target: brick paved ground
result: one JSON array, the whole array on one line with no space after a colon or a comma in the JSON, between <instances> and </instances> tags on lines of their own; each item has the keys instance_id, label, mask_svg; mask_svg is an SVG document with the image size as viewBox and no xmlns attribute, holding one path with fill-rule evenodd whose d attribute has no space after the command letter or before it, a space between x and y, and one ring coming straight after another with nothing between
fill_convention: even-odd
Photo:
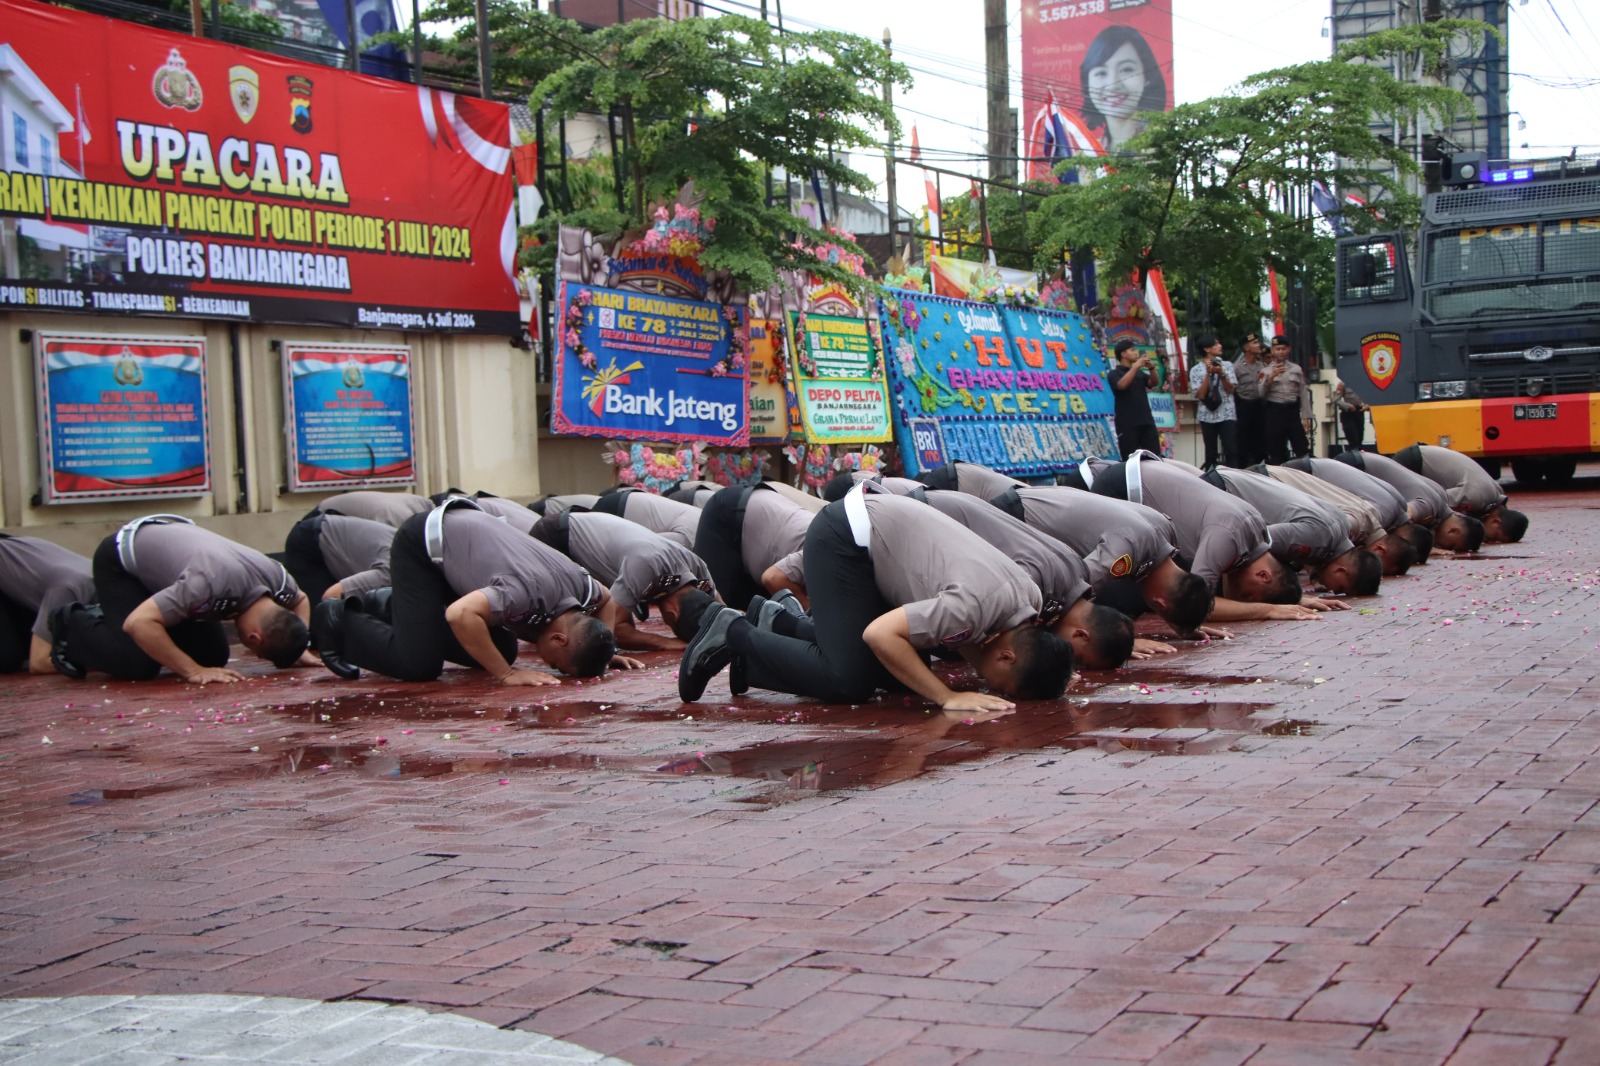
<instances>
[{"instance_id":1,"label":"brick paved ground","mask_svg":"<svg viewBox=\"0 0 1600 1066\"><path fill-rule=\"evenodd\" d=\"M224 689L0 679L0 997L205 993L387 1000L551 1035L636 1063L1153 1063L1590 1064L1600 1060L1600 686L1597 678L1600 491L1519 496L1535 519L1528 541L1475 560L1437 560L1353 611L1312 624L1241 627L1241 638L1076 686L1070 702L989 722L945 721L897 698L855 710L751 698L678 706L668 658L646 675L515 695L458 673L438 688L337 680L310 670Z\"/></svg>"}]
</instances>

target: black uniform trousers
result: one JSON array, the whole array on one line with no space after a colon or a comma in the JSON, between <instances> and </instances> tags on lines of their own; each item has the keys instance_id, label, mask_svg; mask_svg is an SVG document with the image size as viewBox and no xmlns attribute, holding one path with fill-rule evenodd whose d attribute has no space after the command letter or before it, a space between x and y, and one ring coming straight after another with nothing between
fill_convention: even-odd
<instances>
[{"instance_id":1,"label":"black uniform trousers","mask_svg":"<svg viewBox=\"0 0 1600 1066\"><path fill-rule=\"evenodd\" d=\"M899 686L862 637L871 621L893 609L877 589L873 564L867 549L855 545L842 501L827 505L810 524L804 549L807 583L811 596L811 626L799 625L800 637L756 630L736 622L737 633L730 633L730 647L743 658L747 681L753 686L834 703L859 703L868 700L878 688Z\"/></svg>"},{"instance_id":2,"label":"black uniform trousers","mask_svg":"<svg viewBox=\"0 0 1600 1066\"><path fill-rule=\"evenodd\" d=\"M1364 444L1366 415L1364 411L1341 411L1339 416L1342 432L1346 442L1348 450L1360 450Z\"/></svg>"},{"instance_id":3,"label":"black uniform trousers","mask_svg":"<svg viewBox=\"0 0 1600 1066\"><path fill-rule=\"evenodd\" d=\"M71 611L66 629L68 660L88 670L99 670L123 680L146 680L156 677L162 666L148 654L122 629L126 620L153 592L124 568L117 550L116 535L106 537L93 554L92 569L101 615L78 610ZM225 667L231 657L228 638L221 621L189 619L167 627L167 632L177 647L202 667Z\"/></svg>"},{"instance_id":4,"label":"black uniform trousers","mask_svg":"<svg viewBox=\"0 0 1600 1066\"><path fill-rule=\"evenodd\" d=\"M312 604L319 602L328 588L338 580L327 567L320 544L320 532L327 513L315 510L293 526L286 538L284 551L269 556L285 568Z\"/></svg>"},{"instance_id":5,"label":"black uniform trousers","mask_svg":"<svg viewBox=\"0 0 1600 1066\"><path fill-rule=\"evenodd\" d=\"M1237 447L1241 466L1250 466L1264 461L1266 457L1264 422L1265 401L1261 399L1246 400L1235 396L1237 424Z\"/></svg>"},{"instance_id":6,"label":"black uniform trousers","mask_svg":"<svg viewBox=\"0 0 1600 1066\"><path fill-rule=\"evenodd\" d=\"M350 664L404 681L436 680L447 661L466 666L479 666L459 643L445 616L446 608L459 598L449 586L442 571L428 556L425 532L427 512L409 517L397 531L391 549L390 566L392 590L390 621L366 614L354 600L346 604L343 632L343 658ZM518 639L505 627L489 627L492 640L508 663L515 663Z\"/></svg>"},{"instance_id":7,"label":"black uniform trousers","mask_svg":"<svg viewBox=\"0 0 1600 1066\"><path fill-rule=\"evenodd\" d=\"M1157 455L1161 453L1158 428L1152 423L1147 423L1118 430L1117 441L1123 461L1132 456L1134 452L1143 449Z\"/></svg>"},{"instance_id":8,"label":"black uniform trousers","mask_svg":"<svg viewBox=\"0 0 1600 1066\"><path fill-rule=\"evenodd\" d=\"M1309 445L1301 418L1301 409L1298 401L1284 403L1266 401L1264 417L1267 452L1266 461L1273 465L1280 465L1289 458L1303 456L1308 453Z\"/></svg>"},{"instance_id":9,"label":"black uniform trousers","mask_svg":"<svg viewBox=\"0 0 1600 1066\"><path fill-rule=\"evenodd\" d=\"M612 514L618 517L625 517L626 504L630 494L643 490L631 488L621 488L600 495L595 505L591 510L596 513Z\"/></svg>"},{"instance_id":10,"label":"black uniform trousers","mask_svg":"<svg viewBox=\"0 0 1600 1066\"><path fill-rule=\"evenodd\" d=\"M13 673L25 670L28 664L31 648L32 628L36 619L36 612L0 592L0 673ZM0 539L6 539L8 535L0 533Z\"/></svg>"},{"instance_id":11,"label":"black uniform trousers","mask_svg":"<svg viewBox=\"0 0 1600 1066\"><path fill-rule=\"evenodd\" d=\"M750 494L757 490L752 486L732 486L720 490L713 495L701 513L694 544L694 553L707 563L715 587L728 605L742 610L746 609L752 598L765 592L758 575L750 575L744 567L742 552L742 527Z\"/></svg>"},{"instance_id":12,"label":"black uniform trousers","mask_svg":"<svg viewBox=\"0 0 1600 1066\"><path fill-rule=\"evenodd\" d=\"M1422 474L1423 470L1423 462L1420 443L1409 446L1394 453L1393 457L1395 461L1415 473Z\"/></svg>"}]
</instances>

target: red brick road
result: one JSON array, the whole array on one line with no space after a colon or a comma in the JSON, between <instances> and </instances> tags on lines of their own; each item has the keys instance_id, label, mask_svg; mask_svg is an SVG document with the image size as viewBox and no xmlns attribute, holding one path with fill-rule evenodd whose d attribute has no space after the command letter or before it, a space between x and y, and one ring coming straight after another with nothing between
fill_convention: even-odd
<instances>
[{"instance_id":1,"label":"red brick road","mask_svg":"<svg viewBox=\"0 0 1600 1066\"><path fill-rule=\"evenodd\" d=\"M457 672L439 687L339 681L310 670L221 689L0 678L0 996L212 992L387 1000L440 1008L564 1038L639 1063L1153 1063L1592 1064L1600 1059L1600 685L1597 675L1600 491L1522 496L1535 522L1528 540L1474 560L1437 560L1352 611L1312 624L1241 627L1241 637L1075 687L1072 702L990 722L943 721L898 697L851 711L752 697L680 707L668 657L647 675L508 694Z\"/></svg>"}]
</instances>

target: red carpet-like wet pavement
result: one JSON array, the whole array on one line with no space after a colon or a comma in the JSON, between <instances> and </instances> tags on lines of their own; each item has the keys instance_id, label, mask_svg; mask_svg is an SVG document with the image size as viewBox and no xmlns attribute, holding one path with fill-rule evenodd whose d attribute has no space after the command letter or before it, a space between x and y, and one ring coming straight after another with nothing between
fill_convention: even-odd
<instances>
[{"instance_id":1,"label":"red carpet-like wet pavement","mask_svg":"<svg viewBox=\"0 0 1600 1066\"><path fill-rule=\"evenodd\" d=\"M1077 682L1063 701L988 720L943 715L901 695L850 708L759 695L731 698L720 679L697 706L676 700L674 655L648 655L649 671L545 689L502 690L463 670L429 686L255 667L249 683L220 687L0 678L0 998L205 994L394 1003L536 1032L634 1063L1251 1063L1592 1063L1600 1061L1600 622L1600 490L1515 494L1534 520L1526 542L1426 565L1320 622L1240 625L1236 637Z\"/></svg>"}]
</instances>

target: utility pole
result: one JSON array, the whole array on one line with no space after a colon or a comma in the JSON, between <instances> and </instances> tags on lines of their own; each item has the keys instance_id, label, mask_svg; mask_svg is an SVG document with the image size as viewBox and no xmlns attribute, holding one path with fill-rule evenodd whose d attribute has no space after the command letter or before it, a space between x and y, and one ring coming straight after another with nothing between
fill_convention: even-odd
<instances>
[{"instance_id":1,"label":"utility pole","mask_svg":"<svg viewBox=\"0 0 1600 1066\"><path fill-rule=\"evenodd\" d=\"M987 109L989 176L995 180L1014 181L1017 174L1015 134L1012 129L1012 114L1009 105L1009 77L1006 10L1006 0L985 0L985 28L987 84L988 88Z\"/></svg>"},{"instance_id":2,"label":"utility pole","mask_svg":"<svg viewBox=\"0 0 1600 1066\"><path fill-rule=\"evenodd\" d=\"M897 168L895 149L893 141L893 89L892 76L886 75L883 84L883 95L886 114L885 139L886 161L886 188L888 223L888 230L891 240L891 252L895 249L898 237ZM886 27L883 32L883 42L887 59L892 60L892 45L890 29Z\"/></svg>"},{"instance_id":3,"label":"utility pole","mask_svg":"<svg viewBox=\"0 0 1600 1066\"><path fill-rule=\"evenodd\" d=\"M478 58L478 76L480 97L486 100L491 99L492 79L488 17L486 0L475 0L475 11L477 34ZM354 38L354 29L352 25L352 41Z\"/></svg>"}]
</instances>

